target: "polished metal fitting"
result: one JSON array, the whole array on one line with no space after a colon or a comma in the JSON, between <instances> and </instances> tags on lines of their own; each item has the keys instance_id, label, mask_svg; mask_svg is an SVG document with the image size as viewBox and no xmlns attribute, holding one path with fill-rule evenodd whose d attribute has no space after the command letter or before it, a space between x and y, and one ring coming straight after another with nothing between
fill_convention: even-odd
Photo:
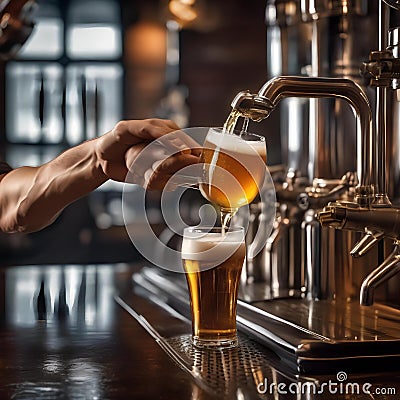
<instances>
[{"instance_id":1,"label":"polished metal fitting","mask_svg":"<svg viewBox=\"0 0 400 400\"><path fill-rule=\"evenodd\" d=\"M253 94L248 91L242 91L237 94L231 103L232 109L239 111L242 116L246 118L249 118L254 121L258 122L268 117L274 108L273 103L267 98L260 96L256 94Z\"/></svg>"}]
</instances>

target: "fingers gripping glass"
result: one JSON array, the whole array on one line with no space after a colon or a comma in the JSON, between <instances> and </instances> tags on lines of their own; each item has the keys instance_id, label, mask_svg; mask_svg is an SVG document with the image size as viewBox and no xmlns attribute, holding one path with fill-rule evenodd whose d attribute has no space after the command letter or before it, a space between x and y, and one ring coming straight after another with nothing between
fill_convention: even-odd
<instances>
[{"instance_id":1,"label":"fingers gripping glass","mask_svg":"<svg viewBox=\"0 0 400 400\"><path fill-rule=\"evenodd\" d=\"M222 208L226 207L231 216L240 207L241 212L237 219L241 226L247 226L251 218L250 209L247 205L257 194L257 188L260 196L254 199L263 204L262 208L268 218L261 218L256 232L253 232L248 245L248 257L254 257L263 249L272 230L276 204L275 197L274 184L265 163L266 155L266 143L263 137L245 132L225 133L220 128L198 127L191 127L163 135L159 138L148 143L132 160L129 172L126 178L123 193L123 210L124 222L131 241L142 256L155 265L170 271L182 272L180 249L176 249L173 245L160 240L152 228L150 219L152 210L148 208L147 191L130 184L135 183L147 188L162 190L160 201L160 215L171 233L180 236L187 225L187 214L183 217L182 212L187 212L187 200L194 197L183 197L187 186L194 187L205 197L217 207L207 207L207 213L203 209L207 205L202 205L198 211L198 220L209 226L217 223L218 215L222 218ZM194 204L190 204L190 221L196 222ZM140 235L137 234L137 221L143 221ZM221 223L226 227L230 224Z\"/></svg>"},{"instance_id":2,"label":"fingers gripping glass","mask_svg":"<svg viewBox=\"0 0 400 400\"><path fill-rule=\"evenodd\" d=\"M175 174L170 180L169 184L194 188L201 190L203 196L213 203L225 209L236 209L243 205L249 204L256 196L262 184L265 175L266 153L266 142L264 137L243 131L236 131L227 134L222 128L209 128L203 143L200 160L202 168L198 170L197 174L191 175L186 174L182 171Z\"/></svg>"}]
</instances>

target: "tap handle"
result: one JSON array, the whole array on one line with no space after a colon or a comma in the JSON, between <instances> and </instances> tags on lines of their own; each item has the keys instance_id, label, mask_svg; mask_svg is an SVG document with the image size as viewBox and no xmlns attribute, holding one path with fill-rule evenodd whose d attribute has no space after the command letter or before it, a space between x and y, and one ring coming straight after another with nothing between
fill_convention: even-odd
<instances>
[{"instance_id":1,"label":"tap handle","mask_svg":"<svg viewBox=\"0 0 400 400\"><path fill-rule=\"evenodd\" d=\"M350 253L353 257L360 257L364 255L373 247L378 243L378 241L384 237L384 233L382 232L368 232L356 243Z\"/></svg>"},{"instance_id":2,"label":"tap handle","mask_svg":"<svg viewBox=\"0 0 400 400\"><path fill-rule=\"evenodd\" d=\"M352 172L348 172L339 180L331 180L316 178L313 181L312 187L306 189L305 192L300 194L297 199L298 205L300 208L304 210L308 208L321 208L329 202L332 202L340 198L344 194L349 191L350 188L355 187L358 183L357 173Z\"/></svg>"},{"instance_id":3,"label":"tap handle","mask_svg":"<svg viewBox=\"0 0 400 400\"><path fill-rule=\"evenodd\" d=\"M341 229L357 231L367 233L373 232L373 236L379 232L382 232L384 237L392 239L397 242L400 241L400 208L375 206L369 207L361 207L356 203L341 201L330 203L318 214L318 218L322 226L329 226Z\"/></svg>"}]
</instances>

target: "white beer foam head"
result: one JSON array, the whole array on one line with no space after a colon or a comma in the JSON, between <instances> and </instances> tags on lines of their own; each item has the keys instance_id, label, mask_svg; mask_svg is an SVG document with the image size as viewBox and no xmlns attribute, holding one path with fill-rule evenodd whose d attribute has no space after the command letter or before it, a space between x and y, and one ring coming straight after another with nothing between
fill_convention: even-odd
<instances>
[{"instance_id":1,"label":"white beer foam head","mask_svg":"<svg viewBox=\"0 0 400 400\"><path fill-rule=\"evenodd\" d=\"M243 231L239 231L237 232L229 233L225 235L218 233L190 232L185 234L182 245L182 258L197 261L218 262L218 263L222 262L230 257L242 246L244 247L244 240Z\"/></svg>"},{"instance_id":2,"label":"white beer foam head","mask_svg":"<svg viewBox=\"0 0 400 400\"><path fill-rule=\"evenodd\" d=\"M260 141L246 140L237 135L227 133L220 129L210 128L206 140L215 146L223 148L225 152L230 152L239 153L247 155L254 155L254 152L258 153L261 157L266 157L266 145L265 141L260 135Z\"/></svg>"}]
</instances>

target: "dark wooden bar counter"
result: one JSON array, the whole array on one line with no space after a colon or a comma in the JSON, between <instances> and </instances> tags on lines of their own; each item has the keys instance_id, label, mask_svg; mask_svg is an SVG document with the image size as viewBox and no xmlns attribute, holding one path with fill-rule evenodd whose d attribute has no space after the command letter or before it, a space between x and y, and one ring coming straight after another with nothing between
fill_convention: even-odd
<instances>
[{"instance_id":1,"label":"dark wooden bar counter","mask_svg":"<svg viewBox=\"0 0 400 400\"><path fill-rule=\"evenodd\" d=\"M99 310L91 315L87 307L88 293L88 278L86 282L86 293L80 294L87 299L78 305L79 300L68 313L58 311L56 316L47 304L47 320L33 320L38 318L37 309L40 304L39 294L22 305L17 305L35 314L25 321L17 319L10 309L16 303L10 304L12 296L8 287L10 272L27 278L52 266L24 267L2 268L1 273L1 303L0 356L0 399L191 399L193 392L201 393L189 376L178 367L134 319L113 300L113 292L109 292L108 313L109 319L105 321ZM129 284L129 269L119 268L116 274L120 282ZM107 267L99 266L98 271L107 270L111 272ZM82 282L78 282L82 292L84 292ZM200 398L208 399L205 393ZM74 267L82 272L81 267ZM28 278L25 283L29 284Z\"/></svg>"},{"instance_id":2,"label":"dark wooden bar counter","mask_svg":"<svg viewBox=\"0 0 400 400\"><path fill-rule=\"evenodd\" d=\"M109 265L23 266L2 268L0 274L0 322L0 399L192 399L205 400L223 397L211 393L196 382L192 375L180 367L132 315L116 301L116 294L124 293L128 296L132 294L132 275L141 265ZM225 398L250 399L396 399L400 392L398 385L399 372L382 376L374 382L385 388L396 388L397 393L383 396L373 395L330 395L326 393L319 395L295 395L261 394L255 397L244 392L231 394ZM183 332L179 319L167 318L165 311L143 297L137 296L130 299L131 303L137 305L142 315L151 316L152 320L178 334ZM234 381L229 375L216 377L229 383ZM360 382L369 382L372 377L359 376ZM271 379L279 375L271 368ZM257 371L255 366L250 372L256 377ZM266 363L271 355L266 349ZM207 359L200 362L211 362Z\"/></svg>"}]
</instances>

